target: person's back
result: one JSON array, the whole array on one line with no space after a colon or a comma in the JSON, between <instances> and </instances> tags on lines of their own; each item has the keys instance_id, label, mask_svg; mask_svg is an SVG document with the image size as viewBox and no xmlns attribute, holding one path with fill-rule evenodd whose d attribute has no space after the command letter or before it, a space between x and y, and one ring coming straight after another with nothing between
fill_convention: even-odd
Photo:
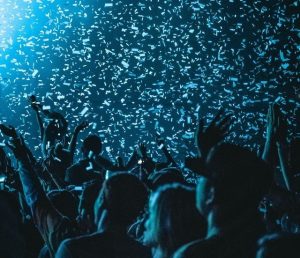
<instances>
[{"instance_id":1,"label":"person's back","mask_svg":"<svg viewBox=\"0 0 300 258\"><path fill-rule=\"evenodd\" d=\"M265 232L262 224L260 224L257 219L251 218L244 221L236 228L224 233L224 235L218 235L202 240L194 241L184 246L177 251L173 258L240 258L254 258L256 251L256 242Z\"/></svg>"},{"instance_id":2,"label":"person's back","mask_svg":"<svg viewBox=\"0 0 300 258\"><path fill-rule=\"evenodd\" d=\"M86 160L82 160L68 168L66 172L65 180L68 184L73 185L81 185L86 182L92 181L93 180L97 180L102 181L103 179L103 170L100 168L93 162L87 159Z\"/></svg>"},{"instance_id":3,"label":"person's back","mask_svg":"<svg viewBox=\"0 0 300 258\"><path fill-rule=\"evenodd\" d=\"M55 257L60 257L69 258L73 257L92 258L96 257L107 258L144 258L151 257L151 253L150 250L131 238L124 231L124 234L114 234L110 232L105 232L101 233L96 233L67 240L62 244Z\"/></svg>"},{"instance_id":4,"label":"person's back","mask_svg":"<svg viewBox=\"0 0 300 258\"><path fill-rule=\"evenodd\" d=\"M67 169L65 177L65 181L69 184L74 185L81 185L86 182L93 180L103 180L104 169L97 165L97 164L92 157L97 156L101 153L102 147L102 143L100 138L96 135L89 135L84 141L81 148L83 159L77 163L73 165Z\"/></svg>"},{"instance_id":5,"label":"person's back","mask_svg":"<svg viewBox=\"0 0 300 258\"><path fill-rule=\"evenodd\" d=\"M300 235L298 234L277 233L273 233L273 234L266 235L259 240L258 243L257 253L256 254L256 258L292 258L298 258L300 255Z\"/></svg>"}]
</instances>

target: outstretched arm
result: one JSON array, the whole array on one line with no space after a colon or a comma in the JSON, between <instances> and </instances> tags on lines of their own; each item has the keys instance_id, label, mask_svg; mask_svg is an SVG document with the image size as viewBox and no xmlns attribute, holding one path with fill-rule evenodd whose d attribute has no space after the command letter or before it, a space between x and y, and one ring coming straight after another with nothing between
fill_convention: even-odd
<instances>
[{"instance_id":1,"label":"outstretched arm","mask_svg":"<svg viewBox=\"0 0 300 258\"><path fill-rule=\"evenodd\" d=\"M266 161L271 167L275 168L276 164L276 157L277 153L276 144L276 139L277 121L279 113L279 109L278 105L272 104L269 107L267 116L266 133L266 137L263 154L262 155L262 159Z\"/></svg>"},{"instance_id":2,"label":"outstretched arm","mask_svg":"<svg viewBox=\"0 0 300 258\"><path fill-rule=\"evenodd\" d=\"M76 126L71 139L68 150L69 150L71 159L71 163L73 163L73 160L76 147L77 142L78 134L86 128L88 127L89 123L86 121L83 122Z\"/></svg>"},{"instance_id":3,"label":"outstretched arm","mask_svg":"<svg viewBox=\"0 0 300 258\"><path fill-rule=\"evenodd\" d=\"M41 140L43 140L44 134L44 128L42 119L39 112L39 109L42 109L40 104L37 101L35 96L33 95L31 96L30 96L29 100L32 108L35 112L36 118L38 122L41 138Z\"/></svg>"},{"instance_id":4,"label":"outstretched arm","mask_svg":"<svg viewBox=\"0 0 300 258\"><path fill-rule=\"evenodd\" d=\"M33 218L41 234L49 249L52 256L53 256L58 247L59 243L68 236L71 236L74 230L70 227L70 222L59 213L53 206L44 192L36 174L33 169L33 165L28 155L28 149L22 139L17 135L13 135L8 145L13 152L19 164L19 173L26 201L31 210Z\"/></svg>"},{"instance_id":5,"label":"outstretched arm","mask_svg":"<svg viewBox=\"0 0 300 258\"><path fill-rule=\"evenodd\" d=\"M165 156L167 160L167 163L166 161L165 166L174 165L172 166L177 166L177 165L175 161L171 155L163 139L164 138L161 138L159 134L156 133L156 141L158 145L159 148L161 149Z\"/></svg>"}]
</instances>

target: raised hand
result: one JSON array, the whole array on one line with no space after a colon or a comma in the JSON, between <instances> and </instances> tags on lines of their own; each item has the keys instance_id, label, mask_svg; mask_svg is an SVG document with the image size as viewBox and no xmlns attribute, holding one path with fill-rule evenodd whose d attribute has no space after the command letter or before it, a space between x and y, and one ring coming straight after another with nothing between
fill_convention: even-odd
<instances>
[{"instance_id":1,"label":"raised hand","mask_svg":"<svg viewBox=\"0 0 300 258\"><path fill-rule=\"evenodd\" d=\"M198 151L202 158L206 158L207 155L211 148L213 147L220 142L226 137L229 132L229 130L231 123L231 115L229 114L225 114L223 110L220 110L218 113L209 125L205 127L204 124L204 119L200 119L198 125L195 136L196 145L198 149Z\"/></svg>"},{"instance_id":2,"label":"raised hand","mask_svg":"<svg viewBox=\"0 0 300 258\"><path fill-rule=\"evenodd\" d=\"M141 157L143 158L147 158L147 149L145 144L144 143L140 143L142 144L139 144L138 149L138 151Z\"/></svg>"},{"instance_id":3,"label":"raised hand","mask_svg":"<svg viewBox=\"0 0 300 258\"><path fill-rule=\"evenodd\" d=\"M9 126L3 125L5 124L0 124L0 129L5 136L6 134L6 136L15 138L17 137L17 133L14 127L10 125Z\"/></svg>"},{"instance_id":4,"label":"raised hand","mask_svg":"<svg viewBox=\"0 0 300 258\"><path fill-rule=\"evenodd\" d=\"M89 122L88 121L84 121L82 122L78 125L76 126L75 131L78 132L82 131L88 127L89 126Z\"/></svg>"},{"instance_id":5,"label":"raised hand","mask_svg":"<svg viewBox=\"0 0 300 258\"><path fill-rule=\"evenodd\" d=\"M164 140L161 136L161 135L157 133L155 134L156 142L158 145L158 146L162 146L160 145L164 144Z\"/></svg>"}]
</instances>

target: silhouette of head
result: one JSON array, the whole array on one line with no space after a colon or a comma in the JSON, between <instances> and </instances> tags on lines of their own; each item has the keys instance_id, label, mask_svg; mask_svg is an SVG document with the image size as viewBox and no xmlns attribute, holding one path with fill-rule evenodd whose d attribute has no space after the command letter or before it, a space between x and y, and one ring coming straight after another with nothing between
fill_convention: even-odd
<instances>
[{"instance_id":1,"label":"silhouette of head","mask_svg":"<svg viewBox=\"0 0 300 258\"><path fill-rule=\"evenodd\" d=\"M84 140L81 148L84 158L88 158L90 154L94 155L98 155L101 153L102 147L102 142L99 136L95 135L88 135Z\"/></svg>"},{"instance_id":2,"label":"silhouette of head","mask_svg":"<svg viewBox=\"0 0 300 258\"><path fill-rule=\"evenodd\" d=\"M230 207L237 210L240 209L244 210L245 208L256 209L264 194L266 194L272 182L272 172L268 165L251 151L236 145L223 143L212 150L209 154L206 163L206 167L207 169L205 177L202 178L197 186L197 207L203 214L207 213L208 206Z\"/></svg>"},{"instance_id":3,"label":"silhouette of head","mask_svg":"<svg viewBox=\"0 0 300 258\"><path fill-rule=\"evenodd\" d=\"M151 195L149 206L149 217L146 223L146 229L144 233L144 241L146 244L155 246L160 248L165 255L164 257L170 257L173 252L182 245L191 241L204 237L206 233L206 222L204 218L197 210L195 204L195 191L191 188L177 183L166 185L161 187Z\"/></svg>"},{"instance_id":4,"label":"silhouette of head","mask_svg":"<svg viewBox=\"0 0 300 258\"><path fill-rule=\"evenodd\" d=\"M70 192L66 190L53 190L47 194L48 198L49 198L56 209L63 215L71 219L76 219L76 218L78 214L78 201L76 197Z\"/></svg>"},{"instance_id":5,"label":"silhouette of head","mask_svg":"<svg viewBox=\"0 0 300 258\"><path fill-rule=\"evenodd\" d=\"M185 182L182 172L177 168L173 167L169 167L171 168L165 168L160 170L156 172L151 174L148 179L149 181L149 186L153 191L160 187L161 186L172 183L180 183L184 184Z\"/></svg>"},{"instance_id":6,"label":"silhouette of head","mask_svg":"<svg viewBox=\"0 0 300 258\"><path fill-rule=\"evenodd\" d=\"M132 223L137 216L142 212L147 201L147 195L148 195L146 186L135 176L127 173L116 173L104 182L103 186L94 205L95 223L98 224L103 212L105 211L110 224L115 226L126 227Z\"/></svg>"}]
</instances>

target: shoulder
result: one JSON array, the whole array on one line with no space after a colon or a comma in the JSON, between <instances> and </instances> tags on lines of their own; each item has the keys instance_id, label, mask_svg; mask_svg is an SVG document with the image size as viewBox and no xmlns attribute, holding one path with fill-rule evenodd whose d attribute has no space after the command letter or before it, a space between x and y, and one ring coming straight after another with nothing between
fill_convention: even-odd
<instances>
[{"instance_id":1,"label":"shoulder","mask_svg":"<svg viewBox=\"0 0 300 258\"><path fill-rule=\"evenodd\" d=\"M84 173L84 169L86 165L84 161L81 161L73 165L68 168L67 167L66 174L67 179L68 177L72 177L77 176L80 172L80 175L83 171Z\"/></svg>"},{"instance_id":2,"label":"shoulder","mask_svg":"<svg viewBox=\"0 0 300 258\"><path fill-rule=\"evenodd\" d=\"M173 258L195 258L206 257L207 251L205 250L209 248L206 247L208 246L210 241L199 239L184 245L181 247L174 253Z\"/></svg>"},{"instance_id":3,"label":"shoulder","mask_svg":"<svg viewBox=\"0 0 300 258\"><path fill-rule=\"evenodd\" d=\"M78 162L69 167L68 170L70 171L79 169L87 165L88 163L88 161L84 160L82 160Z\"/></svg>"},{"instance_id":4,"label":"shoulder","mask_svg":"<svg viewBox=\"0 0 300 258\"><path fill-rule=\"evenodd\" d=\"M80 251L84 251L85 249L89 250L92 246L93 248L96 241L98 246L101 242L98 241L101 239L101 234L99 234L95 233L95 234L81 236L65 239L60 245L57 252L55 257L58 258L70 258L72 257Z\"/></svg>"}]
</instances>

